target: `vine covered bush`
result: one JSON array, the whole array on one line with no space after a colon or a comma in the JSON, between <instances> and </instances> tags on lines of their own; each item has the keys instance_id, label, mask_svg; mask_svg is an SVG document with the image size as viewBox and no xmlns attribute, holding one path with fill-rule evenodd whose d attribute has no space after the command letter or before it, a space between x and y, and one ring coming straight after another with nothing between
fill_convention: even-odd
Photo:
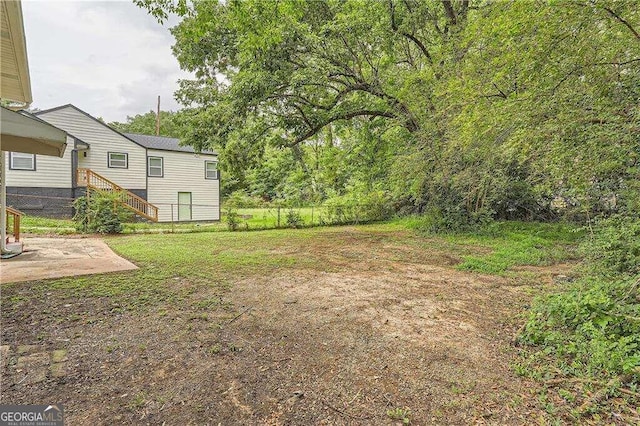
<instances>
[{"instance_id":1,"label":"vine covered bush","mask_svg":"<svg viewBox=\"0 0 640 426\"><path fill-rule=\"evenodd\" d=\"M73 204L75 211L73 219L76 228L79 232L88 233L113 234L121 233L123 230L123 223L131 219L132 213L120 204L121 195L117 193L97 193L93 192L89 198L85 197L81 197L75 200Z\"/></svg>"},{"instance_id":2,"label":"vine covered bush","mask_svg":"<svg viewBox=\"0 0 640 426\"><path fill-rule=\"evenodd\" d=\"M609 381L615 378L619 386L636 387L640 385L640 221L632 218L614 217L597 222L592 237L583 244L582 249L586 256L583 276L559 293L539 298L533 307L523 332L519 341L536 349L532 357L539 359L553 353L556 359L549 367L548 375L559 372L568 375Z\"/></svg>"},{"instance_id":3,"label":"vine covered bush","mask_svg":"<svg viewBox=\"0 0 640 426\"><path fill-rule=\"evenodd\" d=\"M328 223L363 223L388 219L393 216L394 210L389 197L384 191L373 191L364 193L355 191L342 196L335 196L329 199L325 204L327 211Z\"/></svg>"}]
</instances>

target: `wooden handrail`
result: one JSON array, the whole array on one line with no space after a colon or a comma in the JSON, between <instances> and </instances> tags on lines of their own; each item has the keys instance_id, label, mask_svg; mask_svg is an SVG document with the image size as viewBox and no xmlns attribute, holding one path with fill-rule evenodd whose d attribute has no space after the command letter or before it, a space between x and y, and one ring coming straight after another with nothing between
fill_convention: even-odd
<instances>
[{"instance_id":1,"label":"wooden handrail","mask_svg":"<svg viewBox=\"0 0 640 426\"><path fill-rule=\"evenodd\" d=\"M158 222L158 208L142 198L125 189L108 179L90 169L82 168L77 168L77 186L86 186L88 190L92 189L100 191L115 191L120 192L123 196L123 200L118 202L124 207L143 217L155 222Z\"/></svg>"},{"instance_id":2,"label":"wooden handrail","mask_svg":"<svg viewBox=\"0 0 640 426\"><path fill-rule=\"evenodd\" d=\"M7 216L6 217L6 222L5 226L6 226L7 233L11 233L14 237L14 241L19 243L20 239L20 224L23 213L18 210L14 209L10 207L6 207ZM13 220L12 222L13 228L11 229L9 225L10 223L10 216Z\"/></svg>"}]
</instances>

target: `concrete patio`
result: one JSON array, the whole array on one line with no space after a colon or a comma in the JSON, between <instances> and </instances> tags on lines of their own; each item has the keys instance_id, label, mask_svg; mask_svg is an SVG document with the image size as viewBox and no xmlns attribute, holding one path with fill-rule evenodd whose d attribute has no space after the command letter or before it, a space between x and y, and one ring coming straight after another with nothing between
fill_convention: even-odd
<instances>
[{"instance_id":1,"label":"concrete patio","mask_svg":"<svg viewBox=\"0 0 640 426\"><path fill-rule=\"evenodd\" d=\"M30 237L24 239L24 252L15 258L0 260L0 283L6 283L37 280L129 270L138 269L134 264L116 254L100 238L56 238Z\"/></svg>"}]
</instances>

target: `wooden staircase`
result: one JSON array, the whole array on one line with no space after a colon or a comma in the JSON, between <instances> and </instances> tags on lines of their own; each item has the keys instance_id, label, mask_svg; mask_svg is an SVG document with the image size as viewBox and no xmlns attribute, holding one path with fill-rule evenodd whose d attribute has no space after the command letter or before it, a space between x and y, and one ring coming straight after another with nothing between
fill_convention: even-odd
<instances>
[{"instance_id":1,"label":"wooden staircase","mask_svg":"<svg viewBox=\"0 0 640 426\"><path fill-rule=\"evenodd\" d=\"M154 205L148 202L142 198L123 188L113 182L90 169L82 168L77 168L77 186L87 187L87 191L93 190L103 192L121 193L121 199L118 201L120 205L132 211L137 215L154 222L158 222L158 208Z\"/></svg>"}]
</instances>

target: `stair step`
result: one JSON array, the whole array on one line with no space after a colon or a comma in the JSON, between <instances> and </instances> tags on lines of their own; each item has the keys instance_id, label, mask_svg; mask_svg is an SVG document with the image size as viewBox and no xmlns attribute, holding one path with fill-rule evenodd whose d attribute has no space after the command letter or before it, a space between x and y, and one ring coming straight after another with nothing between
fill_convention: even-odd
<instances>
[{"instance_id":1,"label":"stair step","mask_svg":"<svg viewBox=\"0 0 640 426\"><path fill-rule=\"evenodd\" d=\"M154 205L113 182L90 169L79 168L77 171L77 186L86 186L88 191L92 189L98 191L106 192L107 191L121 192L124 196L124 200L117 202L122 206L132 211L139 216L154 222L158 222L158 208Z\"/></svg>"}]
</instances>

